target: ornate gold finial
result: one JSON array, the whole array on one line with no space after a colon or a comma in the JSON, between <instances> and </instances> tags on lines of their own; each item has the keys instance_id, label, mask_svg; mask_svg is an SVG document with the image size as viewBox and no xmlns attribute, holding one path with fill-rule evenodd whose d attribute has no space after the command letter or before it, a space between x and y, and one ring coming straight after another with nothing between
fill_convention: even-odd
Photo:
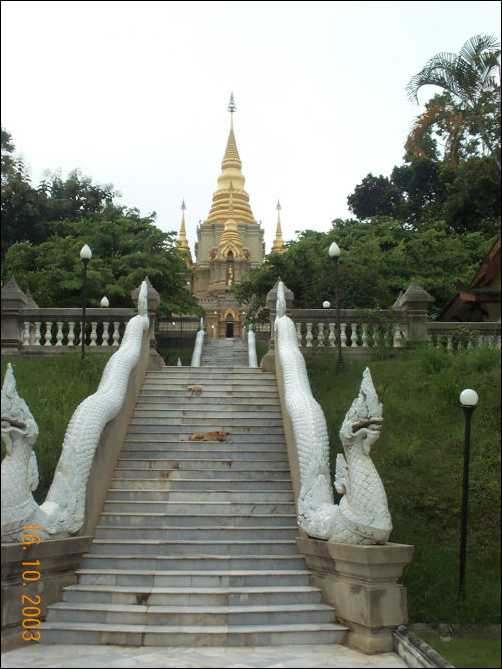
<instances>
[{"instance_id":1,"label":"ornate gold finial","mask_svg":"<svg viewBox=\"0 0 502 669\"><path fill-rule=\"evenodd\" d=\"M271 252L274 253L282 253L286 252L282 236L281 221L280 217L281 207L279 199L276 206L277 212L277 218L276 233Z\"/></svg>"}]
</instances>

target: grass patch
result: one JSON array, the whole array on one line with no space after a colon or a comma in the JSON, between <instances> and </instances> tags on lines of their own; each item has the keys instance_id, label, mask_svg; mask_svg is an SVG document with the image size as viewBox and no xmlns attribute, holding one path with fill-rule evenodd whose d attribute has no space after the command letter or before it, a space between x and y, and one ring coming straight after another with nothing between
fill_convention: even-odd
<instances>
[{"instance_id":1,"label":"grass patch","mask_svg":"<svg viewBox=\"0 0 502 669\"><path fill-rule=\"evenodd\" d=\"M442 623L500 623L500 356L496 350L481 349L450 355L441 351L427 349L414 352L405 352L392 358L374 360L369 364L378 393L384 404L385 424L383 434L373 449L373 458L386 487L394 525L391 541L415 544L417 553L404 578L408 588L410 619L415 622ZM337 372L334 356L313 357L307 360L313 393L325 411L332 448L332 465L341 447L338 434L343 418L358 390L365 363L353 361ZM465 605L459 606L457 600L458 558L463 452L463 415L458 399L460 391L467 386L476 389L481 399L473 417L470 477L470 506L466 585L467 597Z\"/></svg>"},{"instance_id":2,"label":"grass patch","mask_svg":"<svg viewBox=\"0 0 502 669\"><path fill-rule=\"evenodd\" d=\"M180 358L183 366L190 366L193 352L193 346L177 347L159 346L157 350L163 359L166 365L174 366L177 365L178 358Z\"/></svg>"},{"instance_id":3,"label":"grass patch","mask_svg":"<svg viewBox=\"0 0 502 669\"><path fill-rule=\"evenodd\" d=\"M257 338L256 341L256 349L258 365L260 365L262 359L269 349L269 343L268 341L264 341Z\"/></svg>"},{"instance_id":4,"label":"grass patch","mask_svg":"<svg viewBox=\"0 0 502 669\"><path fill-rule=\"evenodd\" d=\"M40 483L33 495L38 503L43 502L52 481L55 468L59 459L64 437L69 420L80 402L95 391L101 378L102 372L110 355L101 353L87 353L82 366L79 353L67 353L56 356L24 357L18 356L2 357L1 370L3 380L8 361L12 363L17 384L18 393L26 402L38 424L39 436L34 448L38 461ZM2 459L4 455L4 448L2 443Z\"/></svg>"},{"instance_id":5,"label":"grass patch","mask_svg":"<svg viewBox=\"0 0 502 669\"><path fill-rule=\"evenodd\" d=\"M480 668L501 668L501 643L500 638L496 639L479 638L473 633L469 633L459 637L455 637L449 641L442 640L438 633L432 632L420 632L419 637L427 643L452 664L456 667L477 669Z\"/></svg>"}]
</instances>

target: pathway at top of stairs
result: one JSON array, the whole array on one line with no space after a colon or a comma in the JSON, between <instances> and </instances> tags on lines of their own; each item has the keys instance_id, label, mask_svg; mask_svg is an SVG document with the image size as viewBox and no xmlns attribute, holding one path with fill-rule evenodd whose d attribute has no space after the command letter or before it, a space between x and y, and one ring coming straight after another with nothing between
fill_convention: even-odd
<instances>
[{"instance_id":1,"label":"pathway at top of stairs","mask_svg":"<svg viewBox=\"0 0 502 669\"><path fill-rule=\"evenodd\" d=\"M333 644L342 641L347 628L335 623L334 609L321 601L321 590L311 585L311 575L296 547L297 524L275 375L246 367L169 367L147 373L92 544L77 573L78 583L65 587L63 601L49 607L49 617L42 627L43 643L106 644L137 646L260 646L303 644ZM192 433L229 432L228 440L220 442L213 433L207 441L190 441ZM189 385L201 386L201 394L192 396Z\"/></svg>"},{"instance_id":2,"label":"pathway at top of stairs","mask_svg":"<svg viewBox=\"0 0 502 669\"><path fill-rule=\"evenodd\" d=\"M201 366L206 367L219 367L223 368L248 367L248 352L246 342L237 338L223 338L221 339L206 339L202 351Z\"/></svg>"}]
</instances>

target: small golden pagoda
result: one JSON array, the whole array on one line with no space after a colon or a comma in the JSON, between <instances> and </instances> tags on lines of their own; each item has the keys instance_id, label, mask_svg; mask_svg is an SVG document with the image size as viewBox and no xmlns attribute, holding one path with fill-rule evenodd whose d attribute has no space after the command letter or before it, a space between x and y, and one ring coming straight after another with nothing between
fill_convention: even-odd
<instances>
[{"instance_id":1,"label":"small golden pagoda","mask_svg":"<svg viewBox=\"0 0 502 669\"><path fill-rule=\"evenodd\" d=\"M281 221L280 217L281 207L279 200L276 207L277 211L277 218L276 233L274 241L272 246L271 253L285 253L287 250L284 244L282 236Z\"/></svg>"},{"instance_id":2,"label":"small golden pagoda","mask_svg":"<svg viewBox=\"0 0 502 669\"><path fill-rule=\"evenodd\" d=\"M179 233L178 235L177 244L178 249L183 255L185 257L186 265L191 268L193 264L191 253L186 234L185 212L186 208L185 201L183 200L181 205L182 215Z\"/></svg>"}]
</instances>

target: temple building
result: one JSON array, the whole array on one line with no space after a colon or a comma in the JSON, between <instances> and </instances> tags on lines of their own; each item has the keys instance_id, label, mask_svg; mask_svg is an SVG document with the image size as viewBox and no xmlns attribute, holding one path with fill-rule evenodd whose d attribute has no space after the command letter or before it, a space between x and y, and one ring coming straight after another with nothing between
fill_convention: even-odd
<instances>
[{"instance_id":1,"label":"temple building","mask_svg":"<svg viewBox=\"0 0 502 669\"><path fill-rule=\"evenodd\" d=\"M221 171L208 216L197 228L197 240L195 246L195 259L193 263L186 236L185 206L182 204L182 218L178 240L178 247L186 256L187 264L192 270L192 291L205 311L207 332L209 337L237 337L241 335L244 314L232 291L232 286L241 282L249 271L262 263L265 255L262 225L255 220L245 188L245 179L234 133L233 116L236 108L232 94L228 109L230 113L230 130L221 166ZM278 217L276 235L271 252L285 252L280 223L280 204L278 203Z\"/></svg>"}]
</instances>

